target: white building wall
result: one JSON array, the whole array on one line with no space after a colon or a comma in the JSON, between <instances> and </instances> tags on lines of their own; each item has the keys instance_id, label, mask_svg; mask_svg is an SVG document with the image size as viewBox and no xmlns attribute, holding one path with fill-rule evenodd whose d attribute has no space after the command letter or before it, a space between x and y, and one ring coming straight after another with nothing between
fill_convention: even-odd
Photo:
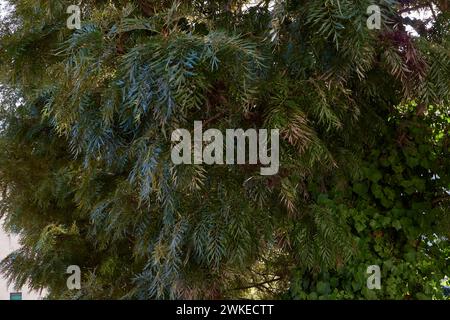
<instances>
[{"instance_id":1,"label":"white building wall","mask_svg":"<svg viewBox=\"0 0 450 320\"><path fill-rule=\"evenodd\" d=\"M11 236L6 234L0 226L0 261L4 259L7 255L18 248L19 248L17 237ZM10 300L10 292L15 292L13 286L7 287L7 281L0 274L0 300ZM22 291L22 296L23 300L35 300L43 298L39 293L33 292L29 292L28 288L22 288L21 293Z\"/></svg>"}]
</instances>

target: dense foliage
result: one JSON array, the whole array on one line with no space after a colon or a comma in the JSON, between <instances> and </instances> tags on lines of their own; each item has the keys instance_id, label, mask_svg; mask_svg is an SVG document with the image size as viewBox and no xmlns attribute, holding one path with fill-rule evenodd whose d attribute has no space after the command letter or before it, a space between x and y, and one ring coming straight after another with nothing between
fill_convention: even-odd
<instances>
[{"instance_id":1,"label":"dense foliage","mask_svg":"<svg viewBox=\"0 0 450 320\"><path fill-rule=\"evenodd\" d=\"M68 0L9 0L15 9L0 23L0 79L2 94L0 144L1 211L7 230L20 234L22 247L2 261L0 270L19 286L27 283L34 289L47 288L50 298L235 298L239 297L306 298L442 298L439 281L450 272L449 159L450 93L450 10L448 1L382 1L382 29L370 30L367 26L369 0L298 0L256 1L251 7L243 0L190 1L154 0L82 0L82 29L70 31L66 26ZM281 130L279 174L261 177L258 165L174 165L170 158L172 131L179 128L193 129L193 120L203 120L204 128L275 128ZM83 273L82 290L68 291L66 284L68 265L79 265ZM382 290L366 289L366 267L379 264L382 271ZM430 22L406 17L402 13L424 7L432 11ZM406 26L416 29L417 37L407 32Z\"/></svg>"}]
</instances>

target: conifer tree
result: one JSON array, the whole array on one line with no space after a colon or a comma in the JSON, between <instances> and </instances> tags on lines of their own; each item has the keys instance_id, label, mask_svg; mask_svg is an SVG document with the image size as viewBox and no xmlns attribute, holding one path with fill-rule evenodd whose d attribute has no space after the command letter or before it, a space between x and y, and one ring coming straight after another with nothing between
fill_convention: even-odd
<instances>
[{"instance_id":1,"label":"conifer tree","mask_svg":"<svg viewBox=\"0 0 450 320\"><path fill-rule=\"evenodd\" d=\"M380 2L381 28L368 28L370 0L218 0L214 1L134 0L80 0L81 29L67 28L69 0L8 0L13 9L0 23L0 164L1 212L7 230L20 235L22 247L0 263L1 271L19 287L26 283L33 289L47 289L51 298L93 299L100 298L146 299L267 297L298 298L440 298L439 281L448 271L450 224L449 205L450 43L450 9L448 1L388 0ZM171 160L171 133L180 127L192 130L194 121L203 121L204 128L280 129L280 171L274 176L261 176L259 165L175 165ZM365 279L368 265L380 265L384 282L381 290L367 290ZM71 265L79 265L82 271L82 290L68 290L66 269ZM427 22L405 14L424 8L433 13Z\"/></svg>"}]
</instances>

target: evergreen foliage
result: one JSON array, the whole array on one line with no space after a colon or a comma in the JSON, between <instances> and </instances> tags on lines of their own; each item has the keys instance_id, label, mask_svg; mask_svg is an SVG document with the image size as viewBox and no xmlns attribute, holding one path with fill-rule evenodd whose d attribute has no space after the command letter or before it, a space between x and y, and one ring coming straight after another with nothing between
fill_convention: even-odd
<instances>
[{"instance_id":1,"label":"evergreen foliage","mask_svg":"<svg viewBox=\"0 0 450 320\"><path fill-rule=\"evenodd\" d=\"M0 270L19 287L27 283L32 289L47 289L51 298L91 299L96 298L146 299L267 297L274 298L442 298L439 283L449 273L450 199L449 140L450 112L450 9L448 1L382 1L382 29L369 31L366 24L369 0L262 0L249 7L245 0L190 1L154 0L82 0L82 29L70 31L66 26L68 0L8 0L15 8L0 24L0 164L1 212L7 230L20 234L22 247L0 263ZM259 176L259 165L174 165L170 158L172 130L192 127L193 120L203 120L204 128L264 128L280 130L280 172L273 176ZM375 264L382 266L382 291L366 290L366 267ZM84 275L81 291L68 291L65 270L70 265L79 265ZM402 16L402 12L432 5L433 18L426 22ZM412 37L405 27L414 28L420 36Z\"/></svg>"}]
</instances>

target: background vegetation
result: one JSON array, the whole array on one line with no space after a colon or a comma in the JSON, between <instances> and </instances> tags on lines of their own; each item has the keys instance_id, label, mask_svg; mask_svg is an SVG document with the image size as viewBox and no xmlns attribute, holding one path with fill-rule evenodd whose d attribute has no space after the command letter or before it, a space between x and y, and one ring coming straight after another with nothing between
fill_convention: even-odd
<instances>
[{"instance_id":1,"label":"background vegetation","mask_svg":"<svg viewBox=\"0 0 450 320\"><path fill-rule=\"evenodd\" d=\"M22 247L0 263L1 271L19 286L27 283L34 289L48 288L49 298L102 299L204 298L365 299L418 299L443 298L439 282L450 271L449 158L450 39L449 34L450 9L448 1L381 1L382 29L369 31L366 24L369 0L314 0L260 1L246 7L247 1L79 0L83 13L81 30L69 30L66 26L68 0L9 0L15 10L0 23L0 79L2 95L0 114L0 163L1 213L8 231L20 234ZM176 128L192 128L194 120L204 120L204 128L280 128L280 172L274 176L259 176L259 165L233 166L174 166L170 160L170 134ZM81 291L67 291L65 271L69 265L80 265L83 279ZM382 290L368 290L366 286L366 266L381 265ZM433 11L429 21L418 20L401 14L422 7ZM415 38L405 30L415 28Z\"/></svg>"}]
</instances>

